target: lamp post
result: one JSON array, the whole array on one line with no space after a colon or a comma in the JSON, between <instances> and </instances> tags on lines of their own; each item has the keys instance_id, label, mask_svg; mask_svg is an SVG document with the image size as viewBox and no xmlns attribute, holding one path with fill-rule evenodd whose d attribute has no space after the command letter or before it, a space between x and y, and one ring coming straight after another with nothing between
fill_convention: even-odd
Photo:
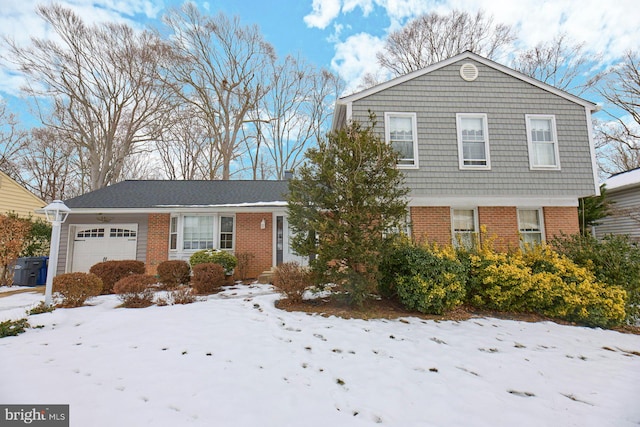
<instances>
[{"instance_id":1,"label":"lamp post","mask_svg":"<svg viewBox=\"0 0 640 427\"><path fill-rule=\"evenodd\" d=\"M71 210L60 200L55 200L44 208L44 212L48 221L52 224L52 230L50 248L50 253L47 271L45 294L45 305L50 306L52 302L52 286L53 278L56 274L59 248L61 224L65 221Z\"/></svg>"}]
</instances>

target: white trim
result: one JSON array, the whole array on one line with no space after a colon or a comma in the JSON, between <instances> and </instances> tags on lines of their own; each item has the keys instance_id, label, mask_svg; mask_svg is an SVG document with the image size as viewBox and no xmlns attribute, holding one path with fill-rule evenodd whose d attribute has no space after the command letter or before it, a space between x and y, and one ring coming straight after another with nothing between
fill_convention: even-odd
<instances>
[{"instance_id":1,"label":"white trim","mask_svg":"<svg viewBox=\"0 0 640 427\"><path fill-rule=\"evenodd\" d=\"M390 127L389 122L391 117L407 117L411 118L411 122L413 139L413 164L397 164L397 169L418 169L419 167L418 133L417 132L417 114L414 112L384 112L384 126L385 142L390 145Z\"/></svg>"},{"instance_id":2,"label":"white trim","mask_svg":"<svg viewBox=\"0 0 640 427\"><path fill-rule=\"evenodd\" d=\"M595 145L593 131L593 126L592 122L591 113L589 109L585 108L585 112L587 125L589 145L592 163L592 169L593 173L594 183L595 196L600 196L600 189L599 182L597 161Z\"/></svg>"},{"instance_id":3,"label":"white trim","mask_svg":"<svg viewBox=\"0 0 640 427\"><path fill-rule=\"evenodd\" d=\"M529 196L522 196L517 197L509 196L450 196L442 194L437 194L432 196L420 196L410 197L408 204L410 207L447 206L460 207L460 208L472 206L479 207L512 207L516 206L524 208L536 208L542 206L567 207L578 207L578 197Z\"/></svg>"},{"instance_id":4,"label":"white trim","mask_svg":"<svg viewBox=\"0 0 640 427\"><path fill-rule=\"evenodd\" d=\"M488 126L488 118L486 113L456 113L456 129L458 144L458 150L459 170L491 170L490 153L490 148ZM482 122L484 137L485 159L486 165L465 165L463 141L462 138L462 131L461 120L465 118L481 118Z\"/></svg>"},{"instance_id":5,"label":"white trim","mask_svg":"<svg viewBox=\"0 0 640 427\"><path fill-rule=\"evenodd\" d=\"M560 170L559 143L557 133L556 122L555 115L549 114L525 114L526 133L529 159L530 170ZM531 138L531 119L546 120L550 120L551 132L553 140L553 145L556 164L554 165L534 165L534 157L533 142Z\"/></svg>"},{"instance_id":6,"label":"white trim","mask_svg":"<svg viewBox=\"0 0 640 427\"><path fill-rule=\"evenodd\" d=\"M352 102L348 102L346 105L346 112L345 117L346 123L347 123L351 122L353 114L352 107L353 107L353 103Z\"/></svg>"},{"instance_id":7,"label":"white trim","mask_svg":"<svg viewBox=\"0 0 640 427\"><path fill-rule=\"evenodd\" d=\"M216 205L172 205L156 206L141 208L73 208L70 215L79 214L140 214L163 213L201 212L222 213L228 212L239 213L264 212L269 212L275 209L287 208L287 201L271 202L263 204Z\"/></svg>"},{"instance_id":8,"label":"white trim","mask_svg":"<svg viewBox=\"0 0 640 427\"><path fill-rule=\"evenodd\" d=\"M337 100L337 104L344 104L358 100L421 76L440 69L456 62L466 59L470 59L497 70L549 92L580 105L592 111L598 108L596 104L573 95L521 73L483 57L468 51L467 51L443 61L433 64L420 70L415 71L359 92L343 97Z\"/></svg>"}]
</instances>

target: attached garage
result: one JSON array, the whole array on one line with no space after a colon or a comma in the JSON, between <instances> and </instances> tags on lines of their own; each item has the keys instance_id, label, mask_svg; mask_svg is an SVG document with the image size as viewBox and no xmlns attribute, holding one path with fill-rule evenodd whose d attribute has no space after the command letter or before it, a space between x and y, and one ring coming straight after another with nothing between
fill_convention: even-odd
<instances>
[{"instance_id":1,"label":"attached garage","mask_svg":"<svg viewBox=\"0 0 640 427\"><path fill-rule=\"evenodd\" d=\"M83 224L70 226L70 233L72 237L70 241L71 263L69 271L76 272L88 272L91 266L97 263L110 260L136 259L138 232L138 224Z\"/></svg>"}]
</instances>

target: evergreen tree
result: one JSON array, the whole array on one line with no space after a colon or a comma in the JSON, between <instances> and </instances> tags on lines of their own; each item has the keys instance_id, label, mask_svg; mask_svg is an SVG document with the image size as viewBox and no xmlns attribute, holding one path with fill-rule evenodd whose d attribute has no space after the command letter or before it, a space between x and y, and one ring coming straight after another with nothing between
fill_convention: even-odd
<instances>
[{"instance_id":1,"label":"evergreen tree","mask_svg":"<svg viewBox=\"0 0 640 427\"><path fill-rule=\"evenodd\" d=\"M358 123L352 123L345 128L331 133L314 148L307 150L305 163L290 182L288 200L289 222L295 235L292 240L292 248L300 255L312 257L311 265L318 283L335 283L340 287L350 304L360 305L376 290L378 281L378 268L387 232L400 229L406 219L408 190L404 185L404 176L396 167L397 153L374 133L374 116L366 127Z\"/></svg>"},{"instance_id":2,"label":"evergreen tree","mask_svg":"<svg viewBox=\"0 0 640 427\"><path fill-rule=\"evenodd\" d=\"M584 236L591 234L591 227L594 226L599 225L598 220L606 217L610 212L611 204L606 197L606 187L604 184L600 186L600 195L581 198L579 201L579 209L578 207L580 234Z\"/></svg>"}]
</instances>

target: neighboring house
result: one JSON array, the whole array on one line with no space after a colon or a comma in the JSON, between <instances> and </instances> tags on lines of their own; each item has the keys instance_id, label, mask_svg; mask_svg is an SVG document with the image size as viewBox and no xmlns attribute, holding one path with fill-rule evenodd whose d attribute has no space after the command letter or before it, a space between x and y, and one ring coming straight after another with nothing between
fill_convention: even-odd
<instances>
[{"instance_id":1,"label":"neighboring house","mask_svg":"<svg viewBox=\"0 0 640 427\"><path fill-rule=\"evenodd\" d=\"M606 217L598 221L599 225L594 227L596 237L601 238L608 234L629 235L631 239L640 242L640 168L613 175L605 181L607 201L611 202L610 209L610 214Z\"/></svg>"},{"instance_id":2,"label":"neighboring house","mask_svg":"<svg viewBox=\"0 0 640 427\"><path fill-rule=\"evenodd\" d=\"M15 213L21 217L45 217L41 214L36 214L35 210L46 206L46 203L23 187L3 172L0 172L0 213L5 214L11 212Z\"/></svg>"},{"instance_id":3,"label":"neighboring house","mask_svg":"<svg viewBox=\"0 0 640 427\"><path fill-rule=\"evenodd\" d=\"M521 239L528 242L544 241L561 232L571 234L579 231L577 207L579 198L599 194L591 120L596 105L470 52L465 53L338 100L334 114L333 129L343 128L351 120L367 123L370 113L375 113L377 133L400 152L398 167L405 171L406 183L411 190L409 203L412 235L415 240L446 244L469 241L484 225L488 236L495 236L497 248L518 247Z\"/></svg>"},{"instance_id":4,"label":"neighboring house","mask_svg":"<svg viewBox=\"0 0 640 427\"><path fill-rule=\"evenodd\" d=\"M284 261L294 260L303 261L289 251L285 196L288 186L288 181L126 181L73 198L65 202L72 211L62 228L58 272L87 271L93 264L107 260L136 259L146 262L148 272L155 273L158 264L168 259L188 260L195 251L207 248L216 248L233 252L250 254L251 259L248 277L256 277L264 271Z\"/></svg>"},{"instance_id":5,"label":"neighboring house","mask_svg":"<svg viewBox=\"0 0 640 427\"><path fill-rule=\"evenodd\" d=\"M414 239L447 244L470 241L483 224L500 248L517 247L522 239L528 242L544 241L561 232L578 233L578 198L598 194L591 116L597 105L557 89L472 53L467 52L421 70L338 100L332 128L342 128L350 120L367 121L371 110L377 116L377 131L402 154L398 165L404 172L410 190L409 211ZM169 259L187 259L196 250L210 247L252 255L250 278L284 261L301 259L290 252L286 202L287 181L125 181L66 201L72 212L62 228L58 272L87 271L94 263L112 259L137 259L145 262L152 274L160 262Z\"/></svg>"}]
</instances>

